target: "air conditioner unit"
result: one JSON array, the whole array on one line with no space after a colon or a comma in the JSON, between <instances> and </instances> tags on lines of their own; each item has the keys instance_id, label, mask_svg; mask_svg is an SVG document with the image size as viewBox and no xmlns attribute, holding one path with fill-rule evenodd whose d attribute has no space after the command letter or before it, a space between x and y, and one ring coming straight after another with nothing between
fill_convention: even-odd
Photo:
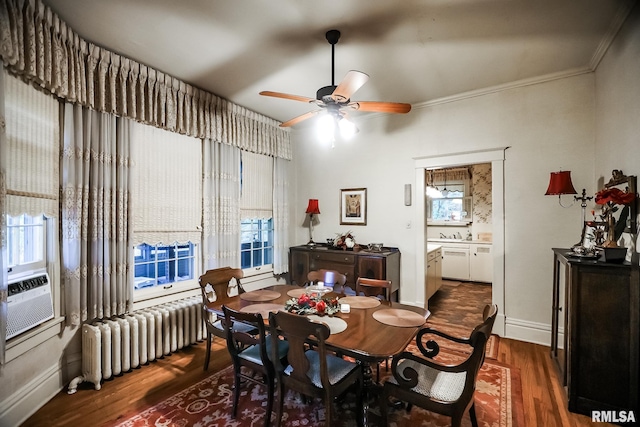
<instances>
[{"instance_id":1,"label":"air conditioner unit","mask_svg":"<svg viewBox=\"0 0 640 427\"><path fill-rule=\"evenodd\" d=\"M10 278L8 286L8 294L7 329L6 339L9 339L33 328L54 317L53 302L52 297L51 286L48 274L43 270L24 276L14 278Z\"/></svg>"}]
</instances>

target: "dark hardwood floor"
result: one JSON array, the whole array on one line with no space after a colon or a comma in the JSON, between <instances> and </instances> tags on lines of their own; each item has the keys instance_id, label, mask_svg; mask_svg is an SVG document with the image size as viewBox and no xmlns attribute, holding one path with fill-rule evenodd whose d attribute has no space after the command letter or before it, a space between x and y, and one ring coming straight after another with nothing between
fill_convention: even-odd
<instances>
[{"instance_id":1,"label":"dark hardwood floor","mask_svg":"<svg viewBox=\"0 0 640 427\"><path fill-rule=\"evenodd\" d=\"M207 373L203 371L205 342L186 348L119 377L104 382L101 390L95 391L92 384L80 384L76 394L69 395L63 390L25 422L24 426L44 426L48 427L63 426L111 426L131 415L159 402L229 364L230 359L223 341L215 338L212 350L212 359ZM566 398L549 354L549 347L502 338L500 342L498 360L520 368L521 373L524 407L525 427L546 426L544 427L593 426L589 417L568 412ZM456 286L445 285L432 299L429 306L434 322L448 322L473 327L481 320L481 308L491 300L491 287L487 285L462 283Z\"/></svg>"}]
</instances>

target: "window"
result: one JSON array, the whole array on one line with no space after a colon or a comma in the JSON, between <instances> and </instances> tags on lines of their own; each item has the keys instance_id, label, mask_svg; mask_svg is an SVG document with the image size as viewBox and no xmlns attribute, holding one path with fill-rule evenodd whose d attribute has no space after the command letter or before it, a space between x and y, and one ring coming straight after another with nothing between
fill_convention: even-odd
<instances>
[{"instance_id":1,"label":"window","mask_svg":"<svg viewBox=\"0 0 640 427\"><path fill-rule=\"evenodd\" d=\"M273 264L273 218L267 219L246 219L241 222L241 269L248 269Z\"/></svg>"},{"instance_id":2,"label":"window","mask_svg":"<svg viewBox=\"0 0 640 427\"><path fill-rule=\"evenodd\" d=\"M470 222L472 217L471 214L471 197L467 197L465 194L466 187L464 183L458 183L454 184L449 184L440 191L428 191L429 201L429 222Z\"/></svg>"},{"instance_id":3,"label":"window","mask_svg":"<svg viewBox=\"0 0 640 427\"><path fill-rule=\"evenodd\" d=\"M135 247L134 252L134 290L163 286L178 282L194 279L195 277L194 267L195 263L195 245L191 242L184 244L162 245L154 245L142 244Z\"/></svg>"},{"instance_id":4,"label":"window","mask_svg":"<svg viewBox=\"0 0 640 427\"><path fill-rule=\"evenodd\" d=\"M46 257L45 224L43 216L37 216L22 215L18 216L7 216L7 227L8 237L7 241L8 255L8 267L12 273L45 268L46 264Z\"/></svg>"}]
</instances>

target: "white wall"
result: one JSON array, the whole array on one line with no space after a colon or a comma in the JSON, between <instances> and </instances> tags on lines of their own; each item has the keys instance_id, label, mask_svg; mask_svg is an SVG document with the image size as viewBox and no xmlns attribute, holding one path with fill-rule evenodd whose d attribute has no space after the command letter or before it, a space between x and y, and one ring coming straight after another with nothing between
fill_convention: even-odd
<instances>
[{"instance_id":1,"label":"white wall","mask_svg":"<svg viewBox=\"0 0 640 427\"><path fill-rule=\"evenodd\" d=\"M596 178L602 178L603 182L609 181L613 169L623 170L626 175L640 175L640 81L638 77L640 68L640 8L637 4L597 69L595 75L596 121L595 168ZM634 245L637 251L637 242L624 243L628 247ZM626 242L630 240L630 235L622 235Z\"/></svg>"},{"instance_id":2,"label":"white wall","mask_svg":"<svg viewBox=\"0 0 640 427\"><path fill-rule=\"evenodd\" d=\"M401 278L401 300L407 302L414 301L423 283L415 277L415 258L424 256L415 244L413 219L413 207L403 206L403 184L414 182L414 157L438 156L507 146L505 168L505 298L503 309L507 319L507 335L532 341L548 342L551 315L552 247L569 247L579 239L580 208L562 209L556 197L544 196L550 171L571 170L574 184L592 194L596 191L593 168L594 148L594 75L590 73L572 77L419 108L404 116L380 116L359 122L360 132L352 142L336 141L335 148L322 146L305 130L294 133L297 191L292 201L298 208L295 220L297 244L306 243L307 230L302 227L307 198L319 198L321 213L314 235L316 242L351 228L358 242L380 241L391 246L398 246L402 253ZM339 226L339 189L366 186L369 201L367 226Z\"/></svg>"}]
</instances>

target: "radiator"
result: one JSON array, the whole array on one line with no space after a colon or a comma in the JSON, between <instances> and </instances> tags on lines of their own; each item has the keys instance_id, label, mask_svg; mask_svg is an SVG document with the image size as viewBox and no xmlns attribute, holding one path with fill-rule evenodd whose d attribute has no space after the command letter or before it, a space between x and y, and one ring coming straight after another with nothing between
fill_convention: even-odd
<instances>
[{"instance_id":1,"label":"radiator","mask_svg":"<svg viewBox=\"0 0 640 427\"><path fill-rule=\"evenodd\" d=\"M123 316L97 320L82 326L82 375L73 379L68 388L69 395L75 393L79 384L85 381L93 383L96 390L100 390L102 381L125 373L206 338L206 331L202 314L201 296L189 298L136 311Z\"/></svg>"}]
</instances>

